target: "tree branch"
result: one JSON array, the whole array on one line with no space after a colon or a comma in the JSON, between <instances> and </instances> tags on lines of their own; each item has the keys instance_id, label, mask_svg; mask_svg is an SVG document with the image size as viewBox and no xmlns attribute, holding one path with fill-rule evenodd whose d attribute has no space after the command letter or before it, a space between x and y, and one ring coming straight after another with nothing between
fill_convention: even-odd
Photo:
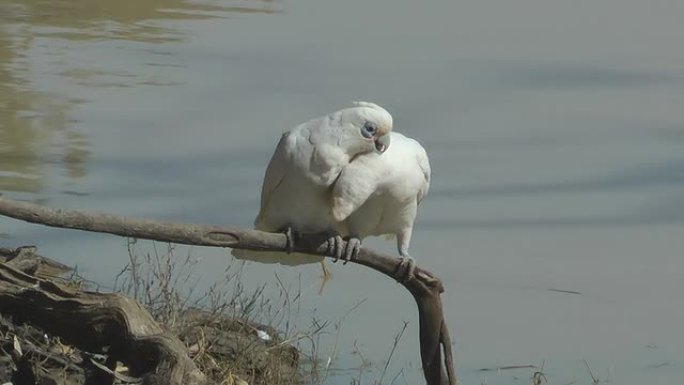
<instances>
[{"instance_id":1,"label":"tree branch","mask_svg":"<svg viewBox=\"0 0 684 385\"><path fill-rule=\"evenodd\" d=\"M6 216L25 221L55 227L113 234L128 237L191 245L195 245L271 251L286 251L286 238L284 234L225 227L174 223L130 218L105 214L94 214L77 211L53 209L30 203L15 201L0 197L0 215ZM442 310L440 295L444 290L441 281L428 271L417 267L415 273L416 278L406 282L400 282L413 296L417 304L419 313L420 347L424 375L428 385L456 385L456 379L453 369L451 348ZM351 262L366 266L395 279L399 270L400 259L362 248L358 257ZM302 234L294 246L294 251L326 256L327 250L327 234ZM443 349L446 360L441 361Z\"/></svg>"}]
</instances>

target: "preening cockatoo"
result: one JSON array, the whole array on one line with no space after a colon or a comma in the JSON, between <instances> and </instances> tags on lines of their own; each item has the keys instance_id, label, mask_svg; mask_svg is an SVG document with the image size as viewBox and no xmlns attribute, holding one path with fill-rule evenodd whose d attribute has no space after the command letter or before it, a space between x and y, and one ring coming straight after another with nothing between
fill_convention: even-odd
<instances>
[{"instance_id":1,"label":"preening cockatoo","mask_svg":"<svg viewBox=\"0 0 684 385\"><path fill-rule=\"evenodd\" d=\"M431 172L429 161L425 150L418 142L399 133L391 132L391 147L383 154L369 153L359 156L343 169L332 190L332 210L333 218L350 237L344 257L347 261L355 257L359 250L361 239L369 235L383 235L388 234L396 236L398 251L402 258L402 267L405 279L411 279L414 273L415 263L408 251L411 236L418 205L426 195L429 188Z\"/></svg>"},{"instance_id":2,"label":"preening cockatoo","mask_svg":"<svg viewBox=\"0 0 684 385\"><path fill-rule=\"evenodd\" d=\"M361 155L372 153L381 156L390 146L390 132L393 124L391 115L384 109L376 104L365 102L356 102L354 107L345 109L308 121L283 134L266 170L262 188L260 211L255 221L255 229L272 232L283 231L288 235L288 244L291 249L293 240L292 232L331 232L331 254L340 256L342 252L339 248L341 237L339 231L340 227L333 219L331 208L333 186L341 173ZM270 263L294 265L324 261L322 257L308 254L254 251L233 249L232 254L238 258Z\"/></svg>"}]
</instances>

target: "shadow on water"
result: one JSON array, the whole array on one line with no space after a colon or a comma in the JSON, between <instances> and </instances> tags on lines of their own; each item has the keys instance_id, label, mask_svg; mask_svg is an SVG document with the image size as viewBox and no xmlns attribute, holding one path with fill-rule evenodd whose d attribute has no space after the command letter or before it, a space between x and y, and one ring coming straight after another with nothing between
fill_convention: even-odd
<instances>
[{"instance_id":1,"label":"shadow on water","mask_svg":"<svg viewBox=\"0 0 684 385\"><path fill-rule=\"evenodd\" d=\"M78 106L88 102L81 97L75 97L57 83L42 88L36 84L47 76L45 72L56 73L61 80L86 87L90 95L93 88L108 85L123 85L126 75L89 67L83 63L66 62L61 58L70 50L77 50L79 42L89 41L105 45L115 39L154 44L182 41L186 36L175 27L165 27L165 21L225 18L234 13L279 13L279 3L267 0L257 1L245 1L223 4L177 0L146 2L131 0L94 2L86 0L56 1L34 0L30 1L8 1L0 4L0 191L39 193L48 187L47 179L53 168L59 168L59 176L67 185L87 174L90 157L90 146L88 134L75 129L74 112ZM42 70L36 70L36 50L49 50L50 61L39 60ZM140 84L157 84L151 80ZM107 78L104 83L94 78Z\"/></svg>"}]
</instances>

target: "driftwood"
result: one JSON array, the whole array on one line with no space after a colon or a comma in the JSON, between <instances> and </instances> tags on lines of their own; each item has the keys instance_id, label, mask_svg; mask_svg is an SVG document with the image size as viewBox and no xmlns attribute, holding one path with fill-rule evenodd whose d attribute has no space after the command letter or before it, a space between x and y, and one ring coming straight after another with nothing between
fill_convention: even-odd
<instances>
[{"instance_id":1,"label":"driftwood","mask_svg":"<svg viewBox=\"0 0 684 385\"><path fill-rule=\"evenodd\" d=\"M21 271L30 275L34 275L38 277L58 277L72 270L69 267L56 261L37 254L35 246L23 246L13 249L4 248L0 247L0 261L17 270Z\"/></svg>"},{"instance_id":2,"label":"driftwood","mask_svg":"<svg viewBox=\"0 0 684 385\"><path fill-rule=\"evenodd\" d=\"M48 280L35 277L24 272L34 270L34 265L26 263L15 264L17 268L11 266L16 259L10 255L6 263L0 263L0 313L12 316L15 321L31 323L52 335L60 336L66 342L89 352L107 354L110 358L109 363L115 366L117 360L126 363L133 374L139 374L142 384L198 385L206 383L205 376L188 356L186 348L180 340L164 332L148 312L135 301L122 295L87 292ZM97 369L103 384L112 383L114 377L106 373L115 367ZM32 251L23 249L15 249L17 255L26 255L21 261L38 261L42 258L31 258ZM31 371L27 369L25 375L32 376ZM4 253L12 250L3 248Z\"/></svg>"},{"instance_id":3,"label":"driftwood","mask_svg":"<svg viewBox=\"0 0 684 385\"><path fill-rule=\"evenodd\" d=\"M183 244L274 251L285 251L287 246L285 234L214 226L182 224L129 218L104 214L94 214L68 210L53 209L34 204L10 200L0 197L0 214L24 221L56 227L114 234L122 236ZM412 295L416 301L419 313L420 349L424 375L428 385L456 385L450 339L443 315L440 295L443 291L443 286L440 280L426 270L416 267L415 278L407 282L400 282ZM385 275L397 279L399 270L400 259L362 248L357 259L351 261L371 268ZM325 234L302 234L295 243L293 251L326 256L328 248ZM191 368L185 375L195 375Z\"/></svg>"},{"instance_id":4,"label":"driftwood","mask_svg":"<svg viewBox=\"0 0 684 385\"><path fill-rule=\"evenodd\" d=\"M195 371L191 366L183 368L189 354L196 365L206 376L206 384L250 384L303 384L305 379L298 370L299 351L280 336L274 328L242 318L231 317L220 312L180 307L176 309L172 331L165 329L169 340L175 340L176 335L187 349L175 349L168 354L154 354L154 349L162 350L167 349L150 338L149 360L140 363L142 352L122 335L138 335L136 320L145 319L145 332L163 341L159 327L144 314L132 314L136 309L135 304L119 310L111 308L120 305L117 300L109 300L111 296L89 293L84 296L82 282L78 274L64 265L39 254L33 245L15 248L0 248L0 367L0 383L10 382L16 385L77 385L138 384L154 385L183 384L190 382L179 376L177 382L165 368L175 365L180 372ZM69 294L69 300L84 305L83 298L100 298L99 304L91 304L97 311L83 307L84 319L93 316L84 324L78 319L67 321L69 328L56 326L53 318L45 319L43 310L53 305L41 299L36 312L36 301L23 307L17 305L17 296L2 296L9 292L6 285L11 285L11 291L30 298L54 297L53 288L58 287ZM6 269L15 270L37 277L45 277L46 281L24 276L20 285L9 280ZM95 340L81 334L83 328L99 330L102 335ZM124 313L130 323L124 319L100 318L97 314L113 314ZM173 355L166 364L156 358ZM64 307L69 301L59 301L55 307ZM59 314L71 314L71 310L62 309ZM39 282L27 288L26 282ZM117 346L131 346L122 349ZM134 368L142 373L134 373Z\"/></svg>"}]
</instances>

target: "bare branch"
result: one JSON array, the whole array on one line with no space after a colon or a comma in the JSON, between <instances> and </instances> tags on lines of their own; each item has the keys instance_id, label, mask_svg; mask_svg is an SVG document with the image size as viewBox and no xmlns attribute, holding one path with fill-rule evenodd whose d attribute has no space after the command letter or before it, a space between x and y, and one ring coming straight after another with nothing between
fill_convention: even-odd
<instances>
[{"instance_id":1,"label":"bare branch","mask_svg":"<svg viewBox=\"0 0 684 385\"><path fill-rule=\"evenodd\" d=\"M122 236L183 244L257 250L278 251L286 251L286 238L284 234L264 232L239 228L187 224L137 219L106 214L94 214L77 211L53 209L31 203L15 201L0 197L0 214L24 221L55 227L114 234ZM416 268L415 278L407 282L400 282L413 296L417 303L419 314L421 355L424 374L428 385L456 384L448 333L445 326L440 295L443 291L443 286L440 280L424 269ZM385 275L397 279L400 259L363 248L358 257L352 262L369 267ZM294 251L325 256L328 249L326 234L303 234L297 240ZM442 361L442 348L446 359Z\"/></svg>"}]
</instances>

